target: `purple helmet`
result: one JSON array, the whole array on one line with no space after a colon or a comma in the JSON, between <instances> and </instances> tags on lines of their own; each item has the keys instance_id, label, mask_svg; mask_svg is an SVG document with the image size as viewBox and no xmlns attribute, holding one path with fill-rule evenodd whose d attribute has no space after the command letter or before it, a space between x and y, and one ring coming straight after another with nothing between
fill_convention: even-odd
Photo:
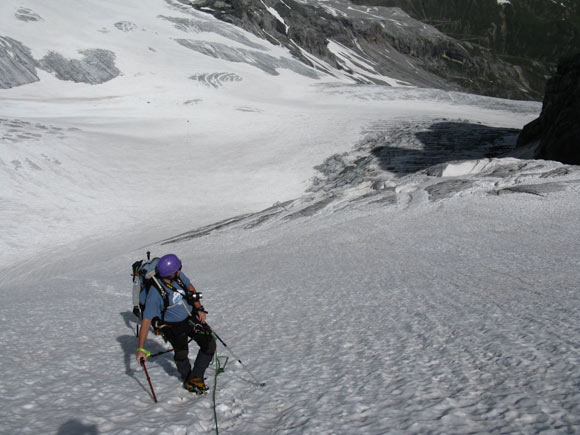
<instances>
[{"instance_id":1,"label":"purple helmet","mask_svg":"<svg viewBox=\"0 0 580 435\"><path fill-rule=\"evenodd\" d=\"M181 269L182 265L181 261L176 255L172 254L167 254L160 258L157 265L157 270L159 274L162 278L168 277L172 275Z\"/></svg>"}]
</instances>

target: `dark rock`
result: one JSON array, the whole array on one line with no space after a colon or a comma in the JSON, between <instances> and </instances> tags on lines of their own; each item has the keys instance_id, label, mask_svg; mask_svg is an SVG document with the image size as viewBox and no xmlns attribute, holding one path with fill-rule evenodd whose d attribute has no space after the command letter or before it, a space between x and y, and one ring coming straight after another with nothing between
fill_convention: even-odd
<instances>
[{"instance_id":1,"label":"dark rock","mask_svg":"<svg viewBox=\"0 0 580 435\"><path fill-rule=\"evenodd\" d=\"M516 69L521 77L520 81L533 91L529 96L539 100L544 95L546 79L555 73L556 67L555 60L575 54L580 46L580 2L576 0L513 0L500 4L495 0L350 0L355 4L372 6L399 7L417 20L431 25L455 40L488 50ZM498 87L497 92L501 90L501 82ZM490 82L491 92L495 92ZM495 79L500 81L501 77Z\"/></svg>"},{"instance_id":2,"label":"dark rock","mask_svg":"<svg viewBox=\"0 0 580 435\"><path fill-rule=\"evenodd\" d=\"M334 74L314 59L321 59L333 68L361 83L390 84L382 76L417 86L459 91L505 98L531 100L541 99L548 70L539 62L532 62L535 74L530 74L525 60L506 59L498 56L492 48L471 40L460 40L440 32L436 27L424 24L400 8L413 4L411 0L392 1L362 0L357 2L373 6L359 6L347 0L332 0L325 2L310 0L270 0L263 2L248 0L197 0L190 5L201 11L213 14L216 18L235 25L275 44L283 45L299 60L312 67ZM488 13L502 11L495 0L489 0L474 10L473 19L481 19L481 9ZM330 42L342 45L349 53L349 61L333 52ZM447 5L445 11L459 9L466 13L462 2L455 2L453 7Z\"/></svg>"},{"instance_id":3,"label":"dark rock","mask_svg":"<svg viewBox=\"0 0 580 435\"><path fill-rule=\"evenodd\" d=\"M535 146L535 157L540 159L555 160L567 164L580 165L580 53L574 56L562 59L558 66L557 73L547 82L546 92L540 117L525 126L518 138L517 147Z\"/></svg>"},{"instance_id":4,"label":"dark rock","mask_svg":"<svg viewBox=\"0 0 580 435\"><path fill-rule=\"evenodd\" d=\"M461 41L469 41L493 51L498 55L514 57L513 62L523 59L531 59L556 66L554 60L574 54L580 45L580 3L576 0L560 0L556 1L536 0L513 0L499 4L497 0L351 0L353 4L372 6L399 7L416 19L432 25L447 35Z\"/></svg>"},{"instance_id":5,"label":"dark rock","mask_svg":"<svg viewBox=\"0 0 580 435\"><path fill-rule=\"evenodd\" d=\"M94 84L104 83L118 76L120 72L115 65L115 54L111 51L100 49L93 49L81 51L83 58L70 60L55 52L50 52L39 61L32 56L31 50L20 42L8 37L0 36L0 89L11 88L39 81L36 69L42 69L53 74L59 79Z\"/></svg>"},{"instance_id":6,"label":"dark rock","mask_svg":"<svg viewBox=\"0 0 580 435\"><path fill-rule=\"evenodd\" d=\"M58 79L91 84L100 84L108 81L118 76L120 72L115 65L115 54L109 50L97 49L91 49L79 52L84 56L81 60L74 59L70 60L55 52L51 52L42 58L40 62L41 68L51 73L55 74Z\"/></svg>"},{"instance_id":7,"label":"dark rock","mask_svg":"<svg viewBox=\"0 0 580 435\"><path fill-rule=\"evenodd\" d=\"M32 56L30 49L20 42L8 37L0 36L0 89L5 89L39 81L36 71L38 63Z\"/></svg>"},{"instance_id":8,"label":"dark rock","mask_svg":"<svg viewBox=\"0 0 580 435\"><path fill-rule=\"evenodd\" d=\"M258 50L251 50L232 47L228 45L216 42L209 42L184 39L176 39L176 42L187 48L208 56L233 62L246 63L261 69L265 72L272 75L278 75L278 68L289 69L297 73L313 78L318 78L318 74L297 60L281 58L277 58Z\"/></svg>"}]
</instances>

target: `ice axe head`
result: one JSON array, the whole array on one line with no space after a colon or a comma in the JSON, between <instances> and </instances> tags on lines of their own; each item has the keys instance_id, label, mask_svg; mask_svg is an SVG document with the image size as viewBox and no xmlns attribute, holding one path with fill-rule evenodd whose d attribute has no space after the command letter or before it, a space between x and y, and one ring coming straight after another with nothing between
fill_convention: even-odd
<instances>
[{"instance_id":1,"label":"ice axe head","mask_svg":"<svg viewBox=\"0 0 580 435\"><path fill-rule=\"evenodd\" d=\"M150 271L145 275L145 279L150 279L155 276L156 272L155 269Z\"/></svg>"}]
</instances>

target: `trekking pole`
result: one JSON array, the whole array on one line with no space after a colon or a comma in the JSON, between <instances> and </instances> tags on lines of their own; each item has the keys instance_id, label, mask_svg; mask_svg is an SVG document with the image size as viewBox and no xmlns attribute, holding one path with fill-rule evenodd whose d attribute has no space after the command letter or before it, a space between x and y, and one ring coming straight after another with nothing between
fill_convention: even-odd
<instances>
[{"instance_id":1,"label":"trekking pole","mask_svg":"<svg viewBox=\"0 0 580 435\"><path fill-rule=\"evenodd\" d=\"M147 358L153 358L162 355L166 353L172 352L176 349L172 348L170 349L153 354L152 354ZM188 344L194 339L192 338L190 338L188 342Z\"/></svg>"},{"instance_id":2,"label":"trekking pole","mask_svg":"<svg viewBox=\"0 0 580 435\"><path fill-rule=\"evenodd\" d=\"M153 354L149 356L149 358L153 358L170 352L172 352L175 350L172 348L170 349Z\"/></svg>"},{"instance_id":3,"label":"trekking pole","mask_svg":"<svg viewBox=\"0 0 580 435\"><path fill-rule=\"evenodd\" d=\"M258 380L258 379L249 369L240 359L228 346L210 326L212 333L212 334L215 338L221 342L221 343L226 349L237 361L244 368L248 374L252 377L256 384L262 387L266 385L266 383Z\"/></svg>"},{"instance_id":4,"label":"trekking pole","mask_svg":"<svg viewBox=\"0 0 580 435\"><path fill-rule=\"evenodd\" d=\"M153 398L155 403L157 403L157 399L153 388L152 383L145 365L145 361L143 358L141 361L141 365L143 368L145 372L147 380L149 384L152 394Z\"/></svg>"}]
</instances>

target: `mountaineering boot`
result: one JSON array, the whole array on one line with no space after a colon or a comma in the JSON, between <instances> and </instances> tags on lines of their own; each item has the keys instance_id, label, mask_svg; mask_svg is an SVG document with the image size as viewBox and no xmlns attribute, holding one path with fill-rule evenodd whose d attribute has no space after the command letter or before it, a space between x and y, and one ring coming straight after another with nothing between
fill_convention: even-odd
<instances>
[{"instance_id":1,"label":"mountaineering boot","mask_svg":"<svg viewBox=\"0 0 580 435\"><path fill-rule=\"evenodd\" d=\"M198 395L202 395L206 393L209 389L205 383L203 378L192 378L187 380L183 383L183 387L187 390Z\"/></svg>"}]
</instances>

